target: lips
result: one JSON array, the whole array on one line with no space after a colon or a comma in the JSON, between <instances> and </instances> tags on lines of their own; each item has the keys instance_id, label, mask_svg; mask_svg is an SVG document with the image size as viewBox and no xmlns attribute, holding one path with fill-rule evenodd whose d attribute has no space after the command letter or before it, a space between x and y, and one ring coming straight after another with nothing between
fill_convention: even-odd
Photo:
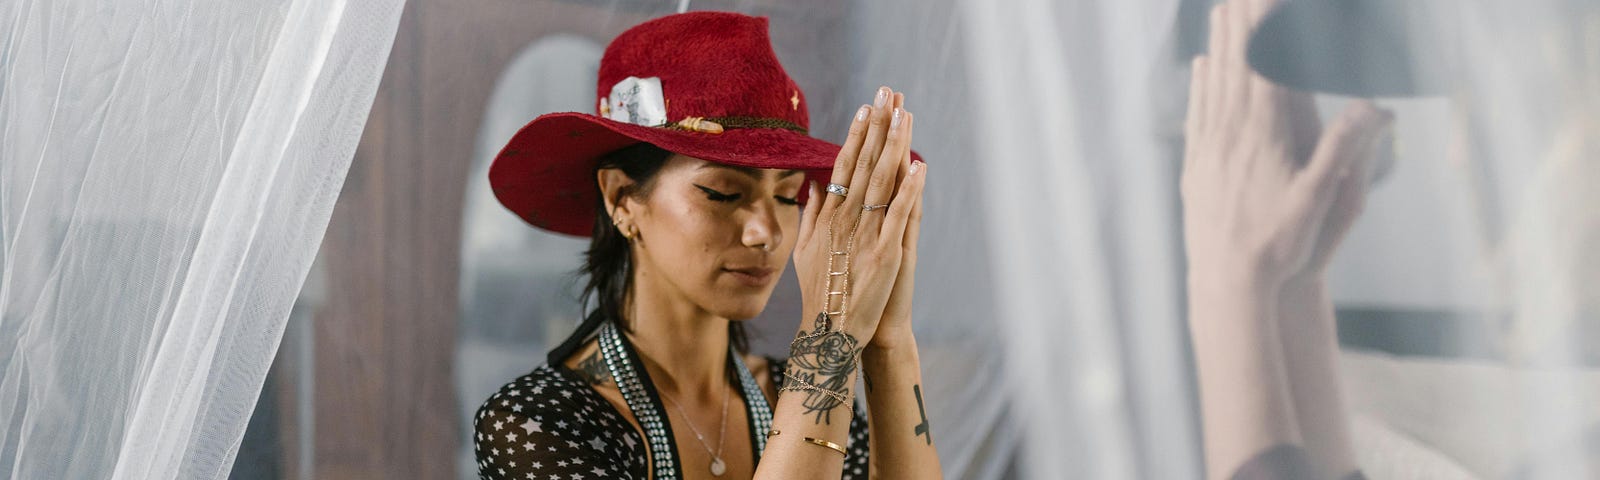
<instances>
[{"instance_id":1,"label":"lips","mask_svg":"<svg viewBox=\"0 0 1600 480\"><path fill-rule=\"evenodd\" d=\"M778 270L774 268L762 267L748 267L744 268L723 268L723 271L728 273L745 285L752 286L764 286L772 282L777 276Z\"/></svg>"}]
</instances>

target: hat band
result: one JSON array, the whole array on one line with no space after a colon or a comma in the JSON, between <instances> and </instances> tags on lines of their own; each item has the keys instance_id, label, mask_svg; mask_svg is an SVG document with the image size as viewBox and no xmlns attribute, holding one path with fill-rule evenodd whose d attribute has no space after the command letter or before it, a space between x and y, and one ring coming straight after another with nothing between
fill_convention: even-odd
<instances>
[{"instance_id":1,"label":"hat band","mask_svg":"<svg viewBox=\"0 0 1600 480\"><path fill-rule=\"evenodd\" d=\"M808 135L808 129L799 125L782 119L761 117L730 116L731 117L688 117L674 124L660 125L664 128L711 133L720 133L724 130L731 129L764 128L784 129Z\"/></svg>"}]
</instances>

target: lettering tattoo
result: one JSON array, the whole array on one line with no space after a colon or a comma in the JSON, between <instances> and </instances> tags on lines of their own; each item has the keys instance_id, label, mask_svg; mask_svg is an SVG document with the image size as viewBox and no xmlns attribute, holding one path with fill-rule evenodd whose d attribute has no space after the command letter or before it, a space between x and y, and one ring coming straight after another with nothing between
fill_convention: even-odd
<instances>
[{"instance_id":1,"label":"lettering tattoo","mask_svg":"<svg viewBox=\"0 0 1600 480\"><path fill-rule=\"evenodd\" d=\"M914 428L914 434L917 436L926 436L926 444L931 445L932 443L930 426L925 413L923 401L920 389L920 385L913 385L913 391L916 397L919 409L919 413L921 417L921 423Z\"/></svg>"},{"instance_id":2,"label":"lettering tattoo","mask_svg":"<svg viewBox=\"0 0 1600 480\"><path fill-rule=\"evenodd\" d=\"M852 386L848 382L857 365L857 358L862 349L855 337L842 331L830 331L831 321L827 314L821 313L816 318L812 330L808 332L802 329L791 346L789 368L794 380L817 387L813 389L789 390L805 392L806 413L815 415L814 422L818 424L831 424L831 413L850 397L849 392Z\"/></svg>"},{"instance_id":3,"label":"lettering tattoo","mask_svg":"<svg viewBox=\"0 0 1600 480\"><path fill-rule=\"evenodd\" d=\"M577 367L576 372L591 385L602 385L610 382L612 377L609 370L605 364L600 351L597 349L594 353L580 361Z\"/></svg>"}]
</instances>

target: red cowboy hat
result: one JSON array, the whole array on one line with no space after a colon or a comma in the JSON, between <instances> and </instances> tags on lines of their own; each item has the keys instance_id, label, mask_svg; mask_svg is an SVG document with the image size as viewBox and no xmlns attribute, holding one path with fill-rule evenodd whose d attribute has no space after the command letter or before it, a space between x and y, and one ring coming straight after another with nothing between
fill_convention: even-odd
<instances>
[{"instance_id":1,"label":"red cowboy hat","mask_svg":"<svg viewBox=\"0 0 1600 480\"><path fill-rule=\"evenodd\" d=\"M500 202L530 224L548 230L580 237L592 234L598 188L594 174L597 159L610 152L645 141L668 151L718 163L755 168L808 170L808 178L825 184L840 146L808 136L809 119L804 94L780 65L770 45L765 18L725 12L694 12L667 16L637 25L619 35L607 48L600 62L597 115L573 112L542 115L523 127L498 154L489 171L490 185Z\"/></svg>"}]
</instances>

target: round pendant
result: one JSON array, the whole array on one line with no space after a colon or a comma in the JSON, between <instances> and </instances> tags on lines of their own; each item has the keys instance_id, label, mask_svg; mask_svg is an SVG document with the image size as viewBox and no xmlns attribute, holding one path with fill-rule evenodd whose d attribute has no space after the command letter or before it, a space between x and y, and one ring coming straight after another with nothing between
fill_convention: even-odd
<instances>
[{"instance_id":1,"label":"round pendant","mask_svg":"<svg viewBox=\"0 0 1600 480\"><path fill-rule=\"evenodd\" d=\"M714 458L710 466L710 471L713 476L722 476L726 471L726 466L722 459L718 458Z\"/></svg>"}]
</instances>

